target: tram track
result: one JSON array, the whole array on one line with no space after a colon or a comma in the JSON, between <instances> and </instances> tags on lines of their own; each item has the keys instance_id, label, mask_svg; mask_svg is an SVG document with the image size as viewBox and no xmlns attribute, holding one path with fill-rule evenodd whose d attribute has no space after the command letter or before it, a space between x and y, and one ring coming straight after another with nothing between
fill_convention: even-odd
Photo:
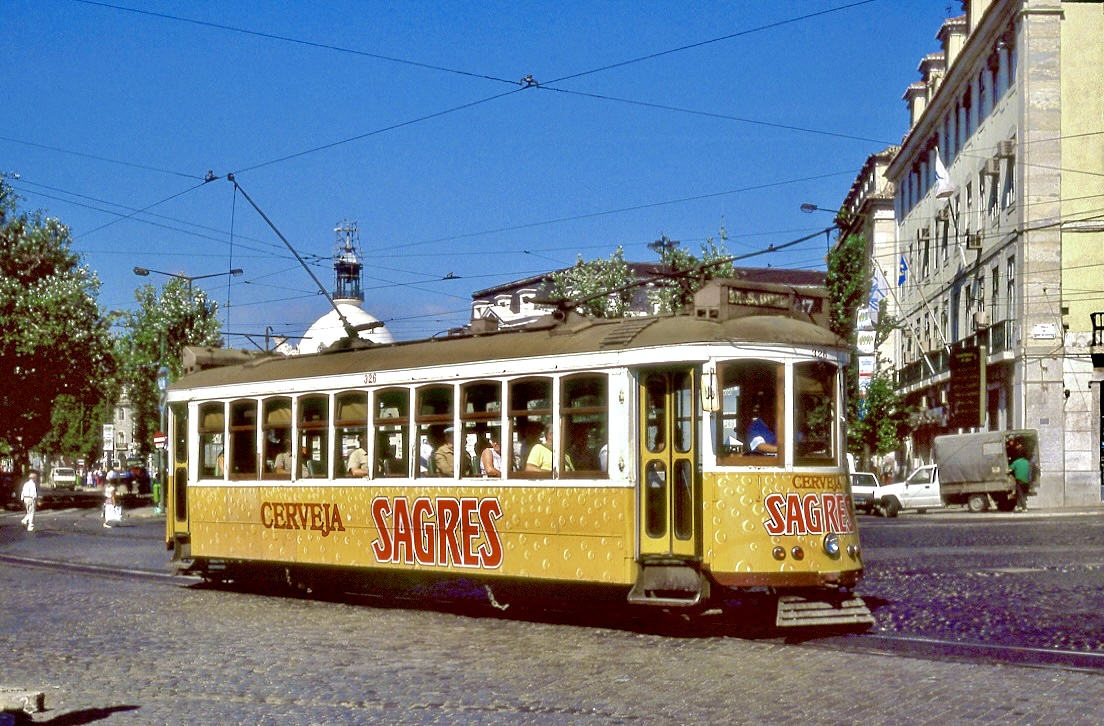
<instances>
[{"instance_id":1,"label":"tram track","mask_svg":"<svg viewBox=\"0 0 1104 726\"><path fill-rule=\"evenodd\" d=\"M674 637L688 637L692 630L695 637L734 637L747 640L779 640L794 646L944 661L996 664L1061 671L1073 671L1104 674L1104 652L984 642L944 638L934 634L897 632L891 633L868 632L833 635L742 633L721 626L727 617L718 622L707 617L694 628L687 619L677 618L678 627L657 627L654 620L648 625L633 617L619 625ZM51 571L153 582L159 584L190 587L204 583L203 578L141 569L5 554L0 554L0 563ZM355 593L318 593L318 599L337 599L372 607L389 603L391 607L432 608L447 612L471 612L484 609L469 598L435 597L431 599L393 592L383 594ZM526 607L514 614L520 617L560 625L618 627L618 618L604 617L598 622L570 609ZM282 592L245 586L228 586L230 591L292 597L301 596L292 591ZM504 617L511 617L499 611L492 614ZM543 616L537 615L536 610L544 610Z\"/></svg>"},{"instance_id":2,"label":"tram track","mask_svg":"<svg viewBox=\"0 0 1104 726\"><path fill-rule=\"evenodd\" d=\"M890 656L977 663L998 664L1063 671L1076 671L1104 674L1104 652L1070 650L1024 645L1000 644L942 638L934 635L899 633L881 633L871 632L804 641L804 645L821 648L832 648L856 652L879 653Z\"/></svg>"}]
</instances>

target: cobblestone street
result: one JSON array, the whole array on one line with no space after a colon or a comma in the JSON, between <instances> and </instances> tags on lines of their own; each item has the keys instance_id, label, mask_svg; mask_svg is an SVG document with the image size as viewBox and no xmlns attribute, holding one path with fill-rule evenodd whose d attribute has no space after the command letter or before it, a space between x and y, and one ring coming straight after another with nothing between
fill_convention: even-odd
<instances>
[{"instance_id":1,"label":"cobblestone street","mask_svg":"<svg viewBox=\"0 0 1104 726\"><path fill-rule=\"evenodd\" d=\"M0 683L45 690L48 711L34 718L39 723L280 723L760 723L1096 723L1104 702L1102 674L861 653L710 634L703 638L681 631L658 633L635 627L611 628L450 611L266 596L183 585L181 580L159 581L59 571L6 563L0 568L2 656ZM76 545L77 559L91 561L98 543L116 559L130 548L140 564L164 562L155 522L131 521L117 531L92 532L90 525L65 523L60 514L45 519L36 540L14 528L6 512L0 530L0 555L39 553L48 560ZM887 543L887 562L902 571L910 557L896 557ZM870 557L879 563L877 542L893 532L871 534ZM884 614L905 607L896 602L880 607ZM924 595L906 580L900 587ZM913 598L915 612L925 608Z\"/></svg>"}]
</instances>

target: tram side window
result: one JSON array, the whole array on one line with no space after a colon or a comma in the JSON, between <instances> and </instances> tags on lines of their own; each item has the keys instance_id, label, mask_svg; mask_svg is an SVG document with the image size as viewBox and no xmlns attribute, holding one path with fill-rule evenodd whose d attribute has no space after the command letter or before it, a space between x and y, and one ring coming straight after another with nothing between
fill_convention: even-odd
<instances>
[{"instance_id":1,"label":"tram side window","mask_svg":"<svg viewBox=\"0 0 1104 726\"><path fill-rule=\"evenodd\" d=\"M608 380L606 375L584 375L563 379L561 393L561 423L563 431L562 451L563 459L560 471L566 478L608 478Z\"/></svg>"},{"instance_id":2,"label":"tram side window","mask_svg":"<svg viewBox=\"0 0 1104 726\"><path fill-rule=\"evenodd\" d=\"M174 404L169 407L173 418L173 460L176 465L186 466L188 462L188 415L186 406Z\"/></svg>"},{"instance_id":3,"label":"tram side window","mask_svg":"<svg viewBox=\"0 0 1104 726\"><path fill-rule=\"evenodd\" d=\"M354 391L338 394L335 404L335 429L334 452L335 465L338 469L334 476L357 478L366 477L368 473L367 434L367 392Z\"/></svg>"},{"instance_id":4,"label":"tram side window","mask_svg":"<svg viewBox=\"0 0 1104 726\"><path fill-rule=\"evenodd\" d=\"M453 386L434 385L420 388L417 392L416 420L419 446L419 477L455 477L457 460L454 449L453 405Z\"/></svg>"},{"instance_id":5,"label":"tram side window","mask_svg":"<svg viewBox=\"0 0 1104 726\"><path fill-rule=\"evenodd\" d=\"M254 399L231 402L230 415L230 451L228 461L230 478L234 480L255 479L257 475L257 413L258 403Z\"/></svg>"},{"instance_id":6,"label":"tram side window","mask_svg":"<svg viewBox=\"0 0 1104 726\"><path fill-rule=\"evenodd\" d=\"M328 476L328 457L329 451L327 440L329 431L328 420L328 397L321 395L305 396L299 400L299 430L300 442L299 461L300 475L305 478L324 478Z\"/></svg>"},{"instance_id":7,"label":"tram side window","mask_svg":"<svg viewBox=\"0 0 1104 726\"><path fill-rule=\"evenodd\" d=\"M199 478L223 478L225 471L225 445L224 441L225 427L225 404L220 403L206 403L199 406L198 420L199 446Z\"/></svg>"},{"instance_id":8,"label":"tram side window","mask_svg":"<svg viewBox=\"0 0 1104 726\"><path fill-rule=\"evenodd\" d=\"M839 428L836 421L838 381L838 366L821 360L795 365L795 464L800 465L832 465L836 463L838 434Z\"/></svg>"},{"instance_id":9,"label":"tram side window","mask_svg":"<svg viewBox=\"0 0 1104 726\"><path fill-rule=\"evenodd\" d=\"M722 404L716 428L718 460L721 465L781 466L785 443L782 410L784 383L784 368L780 363L755 360L742 360L720 365L718 371L722 395Z\"/></svg>"},{"instance_id":10,"label":"tram side window","mask_svg":"<svg viewBox=\"0 0 1104 726\"><path fill-rule=\"evenodd\" d=\"M480 477L485 475L492 478L499 478L503 469L502 456L498 456L499 467L495 468L496 457L492 442L497 442L501 453L502 384L497 381L480 381L467 384L462 387L462 404L460 415L462 428L461 477ZM489 470L484 472L481 461L487 448L491 450L486 456Z\"/></svg>"},{"instance_id":11,"label":"tram side window","mask_svg":"<svg viewBox=\"0 0 1104 726\"><path fill-rule=\"evenodd\" d=\"M291 399L286 397L265 399L262 404L263 416L264 478L290 479L292 468L292 416Z\"/></svg>"},{"instance_id":12,"label":"tram side window","mask_svg":"<svg viewBox=\"0 0 1104 726\"><path fill-rule=\"evenodd\" d=\"M188 419L188 409L186 405L178 404L171 404L170 408L173 449L173 458L171 464L171 472L166 471L164 475L171 475L171 489L162 491L173 491L172 508L177 522L186 521L188 512L187 505L188 479Z\"/></svg>"},{"instance_id":13,"label":"tram side window","mask_svg":"<svg viewBox=\"0 0 1104 726\"><path fill-rule=\"evenodd\" d=\"M552 442L546 440L545 430L552 425L553 418L552 399L552 381L547 377L515 381L510 384L509 415L511 426L509 449L502 454L510 459L510 476L518 478L551 478L553 471L550 449Z\"/></svg>"},{"instance_id":14,"label":"tram side window","mask_svg":"<svg viewBox=\"0 0 1104 726\"><path fill-rule=\"evenodd\" d=\"M409 404L409 391L405 389L387 389L375 393L374 419L375 435L375 468L377 477L398 477L409 476L408 455L410 448L408 444Z\"/></svg>"}]
</instances>

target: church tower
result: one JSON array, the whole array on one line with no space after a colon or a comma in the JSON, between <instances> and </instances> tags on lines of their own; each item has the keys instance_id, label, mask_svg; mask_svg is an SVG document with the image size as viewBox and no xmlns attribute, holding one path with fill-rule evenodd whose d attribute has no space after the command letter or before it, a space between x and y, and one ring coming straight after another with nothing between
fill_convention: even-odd
<instances>
[{"instance_id":1,"label":"church tower","mask_svg":"<svg viewBox=\"0 0 1104 726\"><path fill-rule=\"evenodd\" d=\"M347 328L341 319L342 315L348 324L357 330L360 338L379 344L393 343L393 336L383 323L360 307L364 300L362 284L362 270L357 223L346 220L335 226L336 246L334 257L335 282L332 297L337 310L330 310L312 325L300 342L297 351L301 354L316 353L348 337Z\"/></svg>"},{"instance_id":2,"label":"church tower","mask_svg":"<svg viewBox=\"0 0 1104 726\"><path fill-rule=\"evenodd\" d=\"M334 302L350 302L354 304L362 304L364 299L361 283L362 264L360 260L358 224L345 219L335 229L337 241L335 255L335 285L333 296Z\"/></svg>"}]
</instances>

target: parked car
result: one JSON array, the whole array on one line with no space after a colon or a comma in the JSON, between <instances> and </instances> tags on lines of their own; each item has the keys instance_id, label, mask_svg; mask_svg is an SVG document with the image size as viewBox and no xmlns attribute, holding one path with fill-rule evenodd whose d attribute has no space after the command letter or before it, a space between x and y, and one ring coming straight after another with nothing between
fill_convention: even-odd
<instances>
[{"instance_id":1,"label":"parked car","mask_svg":"<svg viewBox=\"0 0 1104 726\"><path fill-rule=\"evenodd\" d=\"M78 478L74 469L70 467L55 467L52 471L50 477L50 482L54 489L75 489L78 483Z\"/></svg>"},{"instance_id":2,"label":"parked car","mask_svg":"<svg viewBox=\"0 0 1104 726\"><path fill-rule=\"evenodd\" d=\"M873 512L877 501L877 492L880 486L879 480L876 474L868 472L851 472L851 490L853 506L857 512L861 511L869 514Z\"/></svg>"}]
</instances>

